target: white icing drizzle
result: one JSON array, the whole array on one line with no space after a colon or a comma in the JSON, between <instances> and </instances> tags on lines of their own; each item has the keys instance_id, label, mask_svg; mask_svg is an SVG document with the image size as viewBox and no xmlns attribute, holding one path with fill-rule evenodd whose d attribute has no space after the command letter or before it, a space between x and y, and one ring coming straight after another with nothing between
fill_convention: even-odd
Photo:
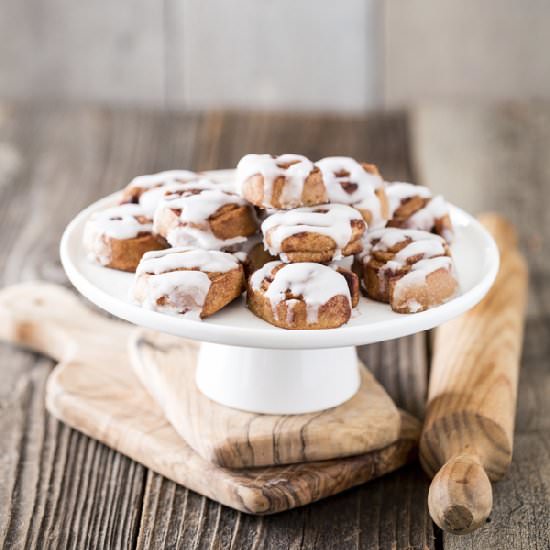
<instances>
[{"instance_id":1,"label":"white icing drizzle","mask_svg":"<svg viewBox=\"0 0 550 550\"><path fill-rule=\"evenodd\" d=\"M211 189L226 190L226 186L222 184L214 182L206 178L200 178L195 174L195 178L188 181L182 181L174 183L174 180L168 180L164 183L150 188L139 196L139 203L149 215L153 218L155 212L158 206L164 199L167 192L173 192L178 190L195 189Z\"/></svg>"},{"instance_id":2,"label":"white icing drizzle","mask_svg":"<svg viewBox=\"0 0 550 550\"><path fill-rule=\"evenodd\" d=\"M179 224L170 229L165 236L166 240L173 246L184 246L216 250L246 241L246 236L239 236L224 240L217 238L210 229L209 218L225 205L234 204L241 206L249 204L237 194L226 191L218 184L206 179L202 179L195 182L185 184L173 185L165 187L163 196L156 209L154 219L154 230L159 232L160 218L164 209L182 210L178 218Z\"/></svg>"},{"instance_id":3,"label":"white icing drizzle","mask_svg":"<svg viewBox=\"0 0 550 550\"><path fill-rule=\"evenodd\" d=\"M407 229L391 228L385 228L368 232L363 241L364 247L363 253L368 256L372 252L389 250L398 244L407 240L411 241L409 244L396 253L393 261L403 265L407 262L408 258L421 254L425 257L431 257L445 254L445 242L440 236L424 231Z\"/></svg>"},{"instance_id":4,"label":"white icing drizzle","mask_svg":"<svg viewBox=\"0 0 550 550\"><path fill-rule=\"evenodd\" d=\"M88 252L91 261L96 261L102 265L108 265L111 260L111 246L106 239L115 239L122 240L135 238L141 233L150 233L152 229L152 224L141 207L135 204L126 204L96 212L90 217L85 226L83 238L83 243ZM137 217L148 218L143 224Z\"/></svg>"},{"instance_id":5,"label":"white icing drizzle","mask_svg":"<svg viewBox=\"0 0 550 550\"><path fill-rule=\"evenodd\" d=\"M388 199L390 213L390 217L392 217L401 204L402 201L408 199L418 196L425 199L432 198L432 194L428 187L402 182L387 183L386 192Z\"/></svg>"},{"instance_id":6,"label":"white icing drizzle","mask_svg":"<svg viewBox=\"0 0 550 550\"><path fill-rule=\"evenodd\" d=\"M287 291L297 297L301 297L306 305L308 324L315 324L318 320L319 308L328 302L332 297L341 295L347 298L351 309L351 298L349 288L344 277L329 267L321 264L311 263L297 263L293 264L286 264L276 272L264 295L269 300L275 316L277 315L277 306L282 302L286 302L289 308L293 309L298 301L294 298L286 299ZM272 274L272 270L283 263L279 261L274 261L266 264L252 275L250 283L253 290L259 290L264 279Z\"/></svg>"},{"instance_id":7,"label":"white icing drizzle","mask_svg":"<svg viewBox=\"0 0 550 550\"><path fill-rule=\"evenodd\" d=\"M393 291L393 297L395 301L400 302L402 298L402 294L406 292L411 288L421 286L426 284L426 278L432 273L440 269L444 269L452 273L453 271L453 265L452 258L448 256L441 256L423 259L412 265L410 271L396 281ZM421 307L416 300L409 300L407 303L408 308L414 313ZM417 306L410 302L417 302Z\"/></svg>"},{"instance_id":8,"label":"white icing drizzle","mask_svg":"<svg viewBox=\"0 0 550 550\"><path fill-rule=\"evenodd\" d=\"M142 304L145 308L166 313L176 314L195 319L199 319L203 307L210 288L210 280L207 274L196 270L188 270L184 271L171 271L145 277L146 290ZM165 298L164 303L157 303L160 298Z\"/></svg>"},{"instance_id":9,"label":"white icing drizzle","mask_svg":"<svg viewBox=\"0 0 550 550\"><path fill-rule=\"evenodd\" d=\"M190 317L195 319L199 318L211 285L210 279L206 273L225 273L239 267L239 262L232 254L228 253L182 247L145 253L137 269L134 290L134 296L140 299L143 306L149 309ZM164 299L159 303L160 298ZM136 291L139 286L140 290Z\"/></svg>"},{"instance_id":10,"label":"white icing drizzle","mask_svg":"<svg viewBox=\"0 0 550 550\"><path fill-rule=\"evenodd\" d=\"M124 204L119 206L110 208L94 213L87 224L94 227L97 232L114 239L129 239L137 237L140 232L152 232L152 223L148 222L144 223L140 222L136 217L147 217L146 213L140 205L132 204Z\"/></svg>"},{"instance_id":11,"label":"white icing drizzle","mask_svg":"<svg viewBox=\"0 0 550 550\"><path fill-rule=\"evenodd\" d=\"M304 207L275 213L264 220L261 227L266 248L273 255L281 254L281 248L285 239L299 233L308 232L321 234L332 238L336 245L336 249L333 256L333 260L338 260L342 258L342 250L350 241L352 234L351 221L356 220L363 221L361 214L352 207L338 204L327 204L311 207Z\"/></svg>"},{"instance_id":12,"label":"white icing drizzle","mask_svg":"<svg viewBox=\"0 0 550 550\"><path fill-rule=\"evenodd\" d=\"M241 196L244 183L252 176L259 175L263 176L263 207L272 207L273 184L278 177L285 177L286 181L279 200L285 208L294 208L300 206L304 184L306 179L314 168L313 163L303 155L291 154L284 154L276 157L269 154L247 154L238 162L236 174L236 187ZM284 165L293 163L285 169Z\"/></svg>"},{"instance_id":13,"label":"white icing drizzle","mask_svg":"<svg viewBox=\"0 0 550 550\"><path fill-rule=\"evenodd\" d=\"M366 256L362 259L365 263L369 261L373 252L386 252L399 243L410 241L389 260L382 265L379 271L379 279L383 289L385 284L385 275L387 271L398 272L406 267L410 270L398 280L394 287L394 298L399 299L400 294L410 287L425 284L428 275L442 268L454 272L452 257L446 255L446 248L444 239L437 235L424 231L393 228L386 228L369 233L365 243ZM420 258L414 262L410 260Z\"/></svg>"},{"instance_id":14,"label":"white icing drizzle","mask_svg":"<svg viewBox=\"0 0 550 550\"><path fill-rule=\"evenodd\" d=\"M363 251L368 253L372 250L386 250L408 239L415 241L431 241L440 243L444 243L443 239L438 235L424 231L420 231L413 229L402 229L395 227L387 227L383 229L377 229L366 233L363 242Z\"/></svg>"},{"instance_id":15,"label":"white icing drizzle","mask_svg":"<svg viewBox=\"0 0 550 550\"><path fill-rule=\"evenodd\" d=\"M319 160L316 164L321 171L327 191L329 202L351 205L358 209L371 211L372 217L371 227L379 227L385 223L382 210L382 206L375 191L385 186L381 176L367 172L360 163L350 157L327 157Z\"/></svg>"},{"instance_id":16,"label":"white icing drizzle","mask_svg":"<svg viewBox=\"0 0 550 550\"><path fill-rule=\"evenodd\" d=\"M219 273L224 273L236 269L239 265L237 258L232 254L219 251L213 251L183 247L178 247L164 250L148 252L144 254L136 270L137 275L145 273L149 274L158 275L170 271L181 269L197 269L201 271Z\"/></svg>"},{"instance_id":17,"label":"white icing drizzle","mask_svg":"<svg viewBox=\"0 0 550 550\"><path fill-rule=\"evenodd\" d=\"M155 174L136 176L128 185L128 187L150 188L178 183L182 183L194 180L200 177L194 172L186 170L170 170L168 171L163 171Z\"/></svg>"},{"instance_id":18,"label":"white icing drizzle","mask_svg":"<svg viewBox=\"0 0 550 550\"><path fill-rule=\"evenodd\" d=\"M414 197L418 196L424 199L429 199L425 206L421 208L408 218L405 222L405 227L425 231L431 231L434 227L436 220L440 219L449 214L448 206L444 198L440 195L433 197L431 192L427 187L415 185L409 183L395 182L387 186L386 193L388 198L390 213L390 218L394 216L395 212L400 206L402 201ZM444 237L448 242L452 237L451 231L447 231Z\"/></svg>"}]
</instances>

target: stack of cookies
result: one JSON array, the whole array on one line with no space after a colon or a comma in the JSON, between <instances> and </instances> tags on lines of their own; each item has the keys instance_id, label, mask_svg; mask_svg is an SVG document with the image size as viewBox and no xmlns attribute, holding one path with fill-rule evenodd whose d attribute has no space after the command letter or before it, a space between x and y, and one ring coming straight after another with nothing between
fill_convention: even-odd
<instances>
[{"instance_id":1,"label":"stack of cookies","mask_svg":"<svg viewBox=\"0 0 550 550\"><path fill-rule=\"evenodd\" d=\"M156 311L200 319L213 315L247 290L247 305L254 314L276 326L287 329L333 329L347 323L360 299L360 280L368 297L388 303L398 313L415 313L440 304L452 297L458 288L448 244L453 234L447 206L442 197L433 197L427 188L405 183L386 184L375 166L346 157L327 157L315 163L301 155L248 154L237 165L235 181L218 182L190 171L172 171L136 178L123 190L120 205L97 213L90 218L85 231L85 244L92 260L106 267L137 272L131 294L137 303Z\"/></svg>"}]
</instances>

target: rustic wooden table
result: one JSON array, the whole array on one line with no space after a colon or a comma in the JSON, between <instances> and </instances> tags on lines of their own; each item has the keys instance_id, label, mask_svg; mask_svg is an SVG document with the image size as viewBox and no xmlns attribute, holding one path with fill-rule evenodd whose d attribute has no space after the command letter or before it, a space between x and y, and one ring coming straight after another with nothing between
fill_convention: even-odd
<instances>
[{"instance_id":1,"label":"rustic wooden table","mask_svg":"<svg viewBox=\"0 0 550 550\"><path fill-rule=\"evenodd\" d=\"M44 410L44 387L52 361L7 345L0 345L0 540L5 547L102 548L317 548L542 549L550 546L550 293L550 264L546 239L550 239L550 105L457 108L450 106L422 108L406 113L376 113L360 118L304 115L156 113L133 110L0 104L0 269L2 286L31 278L67 284L56 250L64 225L83 206L125 184L132 175L174 167L201 169L233 166L248 151L301 152L312 157L338 153L376 161L387 179L423 181L473 212L488 208L497 209L517 224L531 268L531 291L520 385L515 456L508 476L495 487L495 509L486 527L461 538L444 534L432 524L426 508L427 480L416 463L377 481L305 508L270 517L251 517L221 506L175 484L56 421ZM429 335L423 334L361 349L363 357L400 406L422 416L429 366Z\"/></svg>"}]
</instances>

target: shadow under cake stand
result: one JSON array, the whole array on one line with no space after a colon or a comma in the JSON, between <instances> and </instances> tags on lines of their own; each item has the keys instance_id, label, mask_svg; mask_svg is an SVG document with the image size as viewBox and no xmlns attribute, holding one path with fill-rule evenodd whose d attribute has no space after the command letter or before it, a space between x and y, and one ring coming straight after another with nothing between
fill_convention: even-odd
<instances>
[{"instance_id":1,"label":"shadow under cake stand","mask_svg":"<svg viewBox=\"0 0 550 550\"><path fill-rule=\"evenodd\" d=\"M362 297L349 322L338 329L324 330L286 330L275 327L254 316L246 307L243 299L237 299L230 305L204 321L190 320L145 309L133 304L128 294L134 275L98 266L90 262L82 245L84 225L92 213L117 203L119 197L117 193L96 202L76 216L66 229L61 242L61 259L67 275L78 291L96 305L114 315L142 327L201 342L195 381L203 394L220 404L250 412L280 415L299 414L323 410L340 405L352 397L360 387L360 376L355 346L397 338L433 328L467 311L481 300L494 282L499 264L498 250L491 236L475 218L457 207L449 206L456 236L451 248L460 286L460 293L447 303L417 314L397 314L387 305ZM226 178L228 171L211 173Z\"/></svg>"}]
</instances>

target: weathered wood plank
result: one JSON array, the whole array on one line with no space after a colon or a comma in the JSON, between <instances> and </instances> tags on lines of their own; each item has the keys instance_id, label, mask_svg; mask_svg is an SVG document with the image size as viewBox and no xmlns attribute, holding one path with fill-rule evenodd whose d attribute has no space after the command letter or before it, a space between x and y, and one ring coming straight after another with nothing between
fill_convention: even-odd
<instances>
[{"instance_id":1,"label":"weathered wood plank","mask_svg":"<svg viewBox=\"0 0 550 550\"><path fill-rule=\"evenodd\" d=\"M427 487L419 466L413 466L374 483L304 508L267 518L253 518L235 513L203 499L152 474L148 478L144 499L144 509L138 544L139 548L154 548L175 540L186 548L205 548L216 547L229 539L233 548L429 548L433 545L433 533L426 506ZM392 179L411 178L406 122L402 114L374 115L366 119L351 117L252 114L248 115L215 113L202 117L196 132L198 140L193 167L197 169L233 166L243 154L252 151L277 153L298 151L315 158L335 153L376 159L385 175ZM401 405L417 413L422 410L426 386L426 338L422 336L384 344L363 351L376 374L386 375L390 393L399 399ZM414 392L406 392L409 377L419 375ZM185 501L184 518L174 507ZM396 497L394 504L389 506L387 496L388 492ZM406 505L400 498L406 494Z\"/></svg>"},{"instance_id":2,"label":"weathered wood plank","mask_svg":"<svg viewBox=\"0 0 550 550\"><path fill-rule=\"evenodd\" d=\"M0 392L2 458L1 462L2 482L0 509L0 539L7 547L44 546L46 542L58 547L80 547L90 541L92 545L126 544L137 536L145 469L122 456L58 423L44 412L44 386L51 363L26 352L17 351L3 345L1 349L2 363L2 385ZM0 111L0 139L9 144L23 160L23 168L0 188L0 269L4 283L30 278L66 281L57 259L57 244L63 227L74 212L96 197L116 188L120 179L126 180L130 173L112 157L106 143L118 143L135 151L138 158L147 158L148 141L139 130L139 116L112 116L100 110L86 112L2 107ZM102 178L102 169L110 171L111 178Z\"/></svg>"},{"instance_id":3,"label":"weathered wood plank","mask_svg":"<svg viewBox=\"0 0 550 550\"><path fill-rule=\"evenodd\" d=\"M410 178L407 130L402 114L372 115L368 119L256 114L154 114L138 111L79 110L16 108L10 121L0 127L5 137L20 153L25 162L18 176L0 190L0 243L3 284L33 277L63 283L65 279L57 259L57 244L63 227L76 211L94 199L123 185L133 174L173 167L206 168L232 166L245 151L301 151L313 157L336 153L376 159L389 179ZM18 475L17 442L23 428L15 428L14 435L3 442L14 461L5 466L9 474L6 485L13 496L3 517L22 518L2 526L4 538L17 542L28 536L33 541L51 540L69 546L127 543L135 538L141 548L177 543L184 547L311 547L343 543L345 547L377 548L386 546L420 548L433 546L433 535L426 509L426 484L418 468L414 466L374 484L370 484L316 505L271 518L257 519L235 513L139 468L122 457L42 416L43 436L28 436L28 441L45 441L35 460L40 466L39 482L22 505L20 488L29 478L26 470ZM373 369L386 376L394 396L416 413L422 409L423 376L414 392L405 391L412 356L426 357L425 340L419 338L384 345L378 352L367 350ZM24 352L11 352L29 364L21 369L15 363L11 369L15 383L28 384L28 377L34 363ZM23 400L12 410L28 410ZM44 379L49 363L43 362L41 375ZM24 531L34 513L32 522L34 531ZM398 364L398 375L389 382ZM35 393L41 406L42 393ZM28 222L29 205L33 215Z\"/></svg>"},{"instance_id":4,"label":"weathered wood plank","mask_svg":"<svg viewBox=\"0 0 550 550\"><path fill-rule=\"evenodd\" d=\"M544 248L550 233L550 220L546 214L547 199L550 195L550 159L547 154L550 144L550 105L533 103L528 105L487 106L477 105L440 105L420 108L415 112L411 126L415 163L420 179L445 195L456 204L474 212L489 209L497 210L514 222L520 236L521 246L528 260L530 275L530 296L519 383L514 456L511 468L505 479L494 486L494 506L490 524L479 531L463 538L443 535L444 548L547 548L550 543L549 512L550 508L549 481L550 458L548 448L550 374L548 368L550 321L550 263Z\"/></svg>"}]
</instances>

